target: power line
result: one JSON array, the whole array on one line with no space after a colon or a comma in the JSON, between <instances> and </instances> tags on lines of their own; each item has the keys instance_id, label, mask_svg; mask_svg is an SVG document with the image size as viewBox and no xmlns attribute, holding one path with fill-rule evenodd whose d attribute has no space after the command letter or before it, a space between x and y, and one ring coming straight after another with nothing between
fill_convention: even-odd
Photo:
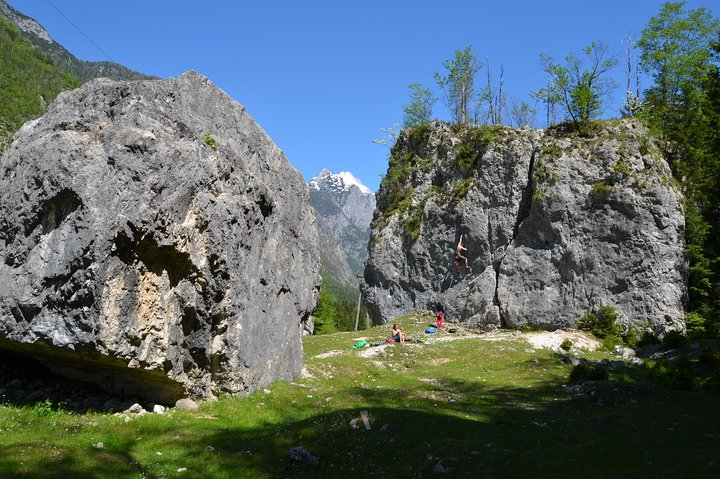
<instances>
[{"instance_id":1,"label":"power line","mask_svg":"<svg viewBox=\"0 0 720 479\"><path fill-rule=\"evenodd\" d=\"M51 6L69 23L79 32L99 51L111 62L114 62L110 56L103 50L87 35L76 25L56 6L49 0L45 1Z\"/></svg>"}]
</instances>

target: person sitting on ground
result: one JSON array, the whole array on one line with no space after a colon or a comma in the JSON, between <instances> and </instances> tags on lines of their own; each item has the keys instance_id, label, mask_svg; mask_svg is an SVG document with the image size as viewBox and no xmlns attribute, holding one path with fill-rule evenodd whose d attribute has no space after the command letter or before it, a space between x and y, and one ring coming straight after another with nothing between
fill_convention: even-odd
<instances>
[{"instance_id":1,"label":"person sitting on ground","mask_svg":"<svg viewBox=\"0 0 720 479\"><path fill-rule=\"evenodd\" d=\"M462 260L464 260L466 269L469 269L468 261L467 257L463 256L462 253L463 251L467 251L463 244L463 235L461 235L458 244L456 248L456 253L454 258L457 264L458 269L459 268Z\"/></svg>"},{"instance_id":2,"label":"person sitting on ground","mask_svg":"<svg viewBox=\"0 0 720 479\"><path fill-rule=\"evenodd\" d=\"M394 324L392 328L391 334L394 341L397 342L404 343L405 341L405 334L398 328L397 324Z\"/></svg>"}]
</instances>

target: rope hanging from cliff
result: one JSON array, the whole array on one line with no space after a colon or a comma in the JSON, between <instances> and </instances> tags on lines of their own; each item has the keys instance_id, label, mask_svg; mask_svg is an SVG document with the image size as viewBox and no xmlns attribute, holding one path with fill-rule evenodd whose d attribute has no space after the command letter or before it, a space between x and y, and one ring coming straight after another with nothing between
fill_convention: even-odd
<instances>
[{"instance_id":1,"label":"rope hanging from cliff","mask_svg":"<svg viewBox=\"0 0 720 479\"><path fill-rule=\"evenodd\" d=\"M100 52L111 62L115 61L101 48L82 30L74 23L54 4L49 0L45 1L52 7L71 25L79 32Z\"/></svg>"}]
</instances>

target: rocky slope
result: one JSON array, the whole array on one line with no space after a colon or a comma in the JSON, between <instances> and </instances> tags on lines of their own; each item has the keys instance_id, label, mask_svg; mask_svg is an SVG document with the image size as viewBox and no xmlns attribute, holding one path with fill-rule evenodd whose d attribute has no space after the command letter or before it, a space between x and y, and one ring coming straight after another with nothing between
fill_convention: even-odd
<instances>
[{"instance_id":1,"label":"rocky slope","mask_svg":"<svg viewBox=\"0 0 720 479\"><path fill-rule=\"evenodd\" d=\"M370 226L376 202L374 194L348 171L333 175L329 170L324 169L308 183L311 203L318 215L320 235L325 238L327 257L323 262L325 269L332 273L333 268L339 270L333 276L344 284L351 286L357 286L357 275L362 275L367 254L367 248L370 235ZM342 257L338 258L333 252L336 248L333 243L337 244Z\"/></svg>"},{"instance_id":2,"label":"rocky slope","mask_svg":"<svg viewBox=\"0 0 720 479\"><path fill-rule=\"evenodd\" d=\"M669 168L646 131L633 121L605 123L589 137L558 129L544 131L487 127L455 128L439 123L404 131L393 151L390 167L378 193L378 209L373 221L373 235L365 275L364 297L375 323L386 322L409 310L445 308L446 319L489 328L530 326L548 329L572 327L585 312L606 303L619 310L623 324L649 325L659 334L684 327L683 303L686 299L686 263L683 255L684 219L680 193L674 185ZM458 267L452 257L461 233L465 238L471 268Z\"/></svg>"},{"instance_id":3,"label":"rocky slope","mask_svg":"<svg viewBox=\"0 0 720 479\"><path fill-rule=\"evenodd\" d=\"M243 108L199 74L189 72L177 79L122 82L96 79L73 91L61 94L41 118L25 124L0 160L0 348L32 356L63 374L97 383L114 390L166 401L182 396L204 397L222 392L242 394L280 378L294 378L302 368L301 335L316 304L320 279L317 240L303 178Z\"/></svg>"}]
</instances>

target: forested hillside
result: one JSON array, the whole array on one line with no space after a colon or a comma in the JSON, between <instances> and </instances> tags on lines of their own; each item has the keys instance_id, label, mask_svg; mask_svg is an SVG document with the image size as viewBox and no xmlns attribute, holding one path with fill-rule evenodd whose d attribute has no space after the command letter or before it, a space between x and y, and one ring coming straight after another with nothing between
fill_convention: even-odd
<instances>
[{"instance_id":1,"label":"forested hillside","mask_svg":"<svg viewBox=\"0 0 720 479\"><path fill-rule=\"evenodd\" d=\"M0 16L0 151L4 150L13 134L23 123L42 114L49 103L53 101L60 91L74 88L80 85L80 80L61 70L44 54L35 49L26 38L22 36L18 28L4 17Z\"/></svg>"},{"instance_id":2,"label":"forested hillside","mask_svg":"<svg viewBox=\"0 0 720 479\"><path fill-rule=\"evenodd\" d=\"M20 34L27 39L34 48L42 52L49 57L53 64L84 82L94 78L103 77L119 80L129 80L155 78L134 71L120 64L110 61L99 61L95 62L79 60L59 43L55 42L38 22L11 7L5 1L0 0L0 16L4 16L20 29Z\"/></svg>"}]
</instances>

